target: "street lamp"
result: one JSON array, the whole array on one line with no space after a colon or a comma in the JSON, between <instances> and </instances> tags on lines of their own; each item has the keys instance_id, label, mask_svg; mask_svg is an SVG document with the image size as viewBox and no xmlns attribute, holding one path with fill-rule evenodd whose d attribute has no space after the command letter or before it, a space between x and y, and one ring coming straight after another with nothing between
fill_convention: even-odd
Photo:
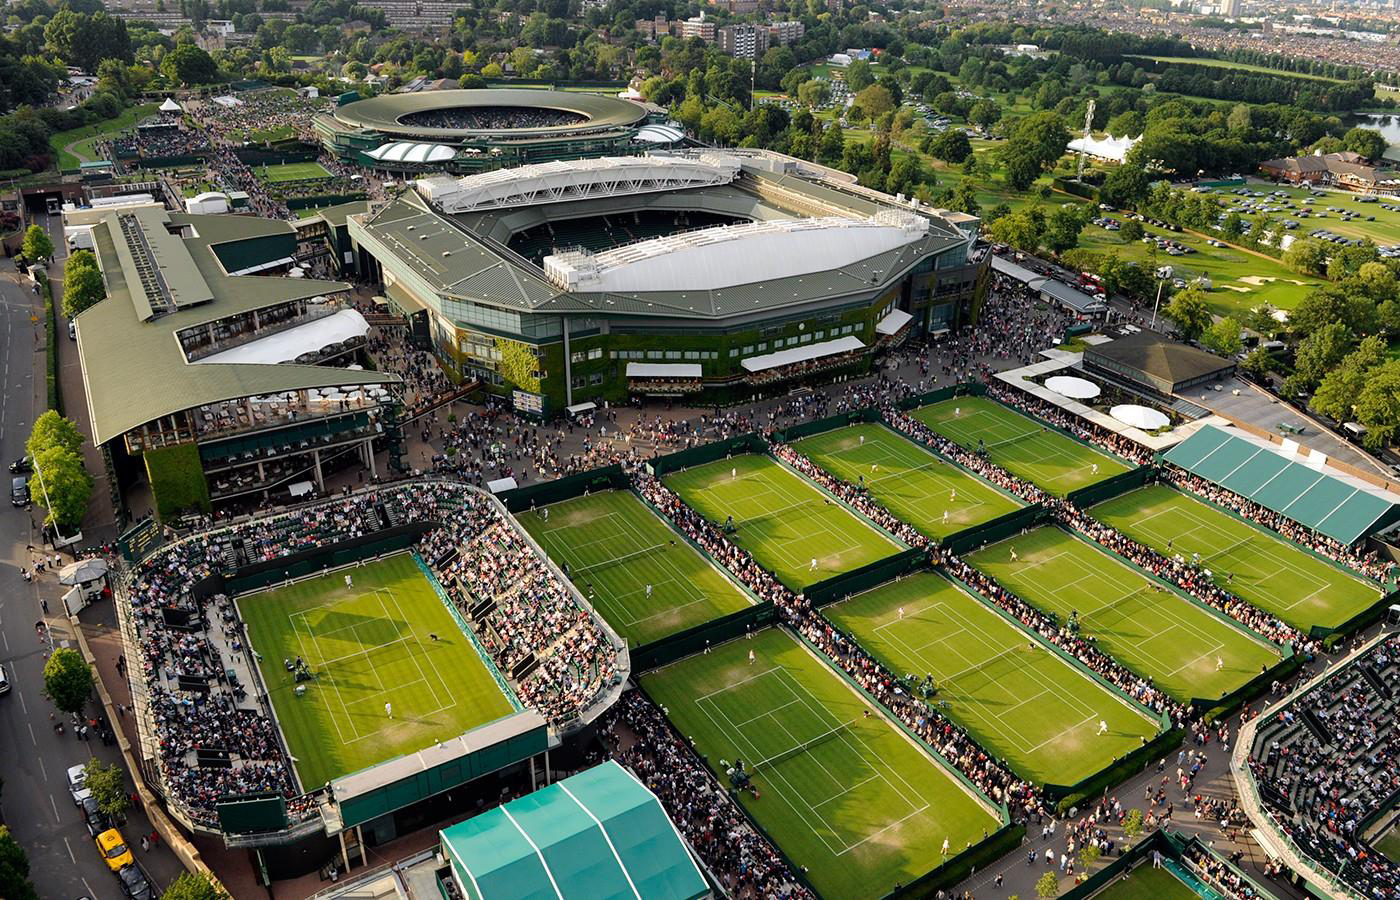
<instances>
[{"instance_id":1,"label":"street lamp","mask_svg":"<svg viewBox=\"0 0 1400 900\"><path fill-rule=\"evenodd\" d=\"M36 454L33 459L33 467L39 482L41 492L44 498L44 504L52 516L53 512L42 473L42 469L38 462ZM58 519L55 515L53 525L55 550L66 542L59 529ZM80 535L75 535L74 540L75 542Z\"/></svg>"},{"instance_id":2,"label":"street lamp","mask_svg":"<svg viewBox=\"0 0 1400 900\"><path fill-rule=\"evenodd\" d=\"M1160 306L1160 301L1165 282L1173 276L1173 270L1171 266L1166 265L1158 268L1155 273L1159 281L1151 324L1151 328L1155 331L1158 310Z\"/></svg>"}]
</instances>

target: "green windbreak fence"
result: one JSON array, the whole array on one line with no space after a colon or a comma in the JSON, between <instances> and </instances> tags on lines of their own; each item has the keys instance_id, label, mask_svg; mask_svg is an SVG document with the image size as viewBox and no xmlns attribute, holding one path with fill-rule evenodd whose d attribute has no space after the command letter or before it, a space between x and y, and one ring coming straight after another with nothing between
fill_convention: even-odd
<instances>
[{"instance_id":1,"label":"green windbreak fence","mask_svg":"<svg viewBox=\"0 0 1400 900\"><path fill-rule=\"evenodd\" d=\"M1400 602L1400 589L1386 594L1376 602L1341 624L1332 628L1314 625L1310 630L1310 637L1325 640L1329 647L1333 645L1343 637L1379 621L1392 604Z\"/></svg>"},{"instance_id":2,"label":"green windbreak fence","mask_svg":"<svg viewBox=\"0 0 1400 900\"><path fill-rule=\"evenodd\" d=\"M1010 537L1024 530L1034 527L1042 521L1051 518L1050 511L1038 504L1009 512L987 522L964 529L948 536L941 542L941 546L958 555Z\"/></svg>"},{"instance_id":3,"label":"green windbreak fence","mask_svg":"<svg viewBox=\"0 0 1400 900\"><path fill-rule=\"evenodd\" d=\"M1103 793L1109 786L1117 784L1144 770L1155 761L1165 756L1180 745L1185 733L1183 729L1170 727L1170 718L1162 715L1163 730L1151 741L1114 760L1103 769L1090 775L1073 785L1044 784L1044 791L1062 814Z\"/></svg>"},{"instance_id":4,"label":"green windbreak fence","mask_svg":"<svg viewBox=\"0 0 1400 900\"><path fill-rule=\"evenodd\" d=\"M722 459L732 455L751 453L765 453L769 445L758 433L749 433L725 440L679 451L652 459L648 464L649 471L658 478L673 472Z\"/></svg>"},{"instance_id":5,"label":"green windbreak fence","mask_svg":"<svg viewBox=\"0 0 1400 900\"><path fill-rule=\"evenodd\" d=\"M898 887L886 894L884 900L899 898L922 898L933 897L945 889L959 883L978 870L983 868L1021 845L1025 835L1025 825L1008 823L986 838L950 858L908 885Z\"/></svg>"},{"instance_id":6,"label":"green windbreak fence","mask_svg":"<svg viewBox=\"0 0 1400 900\"><path fill-rule=\"evenodd\" d=\"M574 498L594 490L629 489L629 482L620 465L610 465L543 483L520 487L501 493L498 497L511 513L525 511L537 506L543 506Z\"/></svg>"},{"instance_id":7,"label":"green windbreak fence","mask_svg":"<svg viewBox=\"0 0 1400 900\"><path fill-rule=\"evenodd\" d=\"M1215 720L1232 713L1244 703L1264 693L1276 681L1284 681L1300 668L1303 659L1290 647L1282 659L1273 666L1261 672L1244 685L1215 699L1205 698L1192 698L1190 702L1191 707L1208 721Z\"/></svg>"},{"instance_id":8,"label":"green windbreak fence","mask_svg":"<svg viewBox=\"0 0 1400 900\"><path fill-rule=\"evenodd\" d=\"M804 592L806 598L815 608L867 590L885 582L926 567L929 561L927 555L923 550L913 548L810 585Z\"/></svg>"},{"instance_id":9,"label":"green windbreak fence","mask_svg":"<svg viewBox=\"0 0 1400 900\"><path fill-rule=\"evenodd\" d=\"M777 623L779 617L771 600L686 629L640 646L629 651L634 675L665 665L703 650L708 646L714 646Z\"/></svg>"},{"instance_id":10,"label":"green windbreak fence","mask_svg":"<svg viewBox=\"0 0 1400 900\"><path fill-rule=\"evenodd\" d=\"M1070 492L1065 496L1068 501L1080 507L1086 507L1118 496L1147 484L1155 475L1155 468L1148 466L1140 466L1129 471L1120 473L1098 482Z\"/></svg>"},{"instance_id":11,"label":"green windbreak fence","mask_svg":"<svg viewBox=\"0 0 1400 900\"><path fill-rule=\"evenodd\" d=\"M279 793L272 792L256 794L229 796L220 799L215 805L221 831L230 834L241 834L277 831L287 827L289 823L286 811L286 801Z\"/></svg>"},{"instance_id":12,"label":"green windbreak fence","mask_svg":"<svg viewBox=\"0 0 1400 900\"><path fill-rule=\"evenodd\" d=\"M919 395L907 398L898 403L898 408L905 411L928 405L959 396L981 396L986 394L987 390L986 385L978 382L970 382L942 388Z\"/></svg>"},{"instance_id":13,"label":"green windbreak fence","mask_svg":"<svg viewBox=\"0 0 1400 900\"><path fill-rule=\"evenodd\" d=\"M243 567L228 575L213 574L190 588L197 596L204 597L220 592L236 595L266 587L277 582L313 574L346 565L372 556L399 551L412 546L424 533L437 525L431 521L395 526L369 535Z\"/></svg>"},{"instance_id":14,"label":"green windbreak fence","mask_svg":"<svg viewBox=\"0 0 1400 900\"><path fill-rule=\"evenodd\" d=\"M774 441L790 443L804 438L857 424L879 422L881 418L879 411L870 407L791 426L773 433Z\"/></svg>"}]
</instances>

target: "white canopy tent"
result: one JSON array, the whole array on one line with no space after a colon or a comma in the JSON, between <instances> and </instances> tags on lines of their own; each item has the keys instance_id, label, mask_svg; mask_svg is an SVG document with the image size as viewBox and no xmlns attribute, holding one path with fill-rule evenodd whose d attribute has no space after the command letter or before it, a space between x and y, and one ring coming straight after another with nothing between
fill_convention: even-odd
<instances>
[{"instance_id":1,"label":"white canopy tent","mask_svg":"<svg viewBox=\"0 0 1400 900\"><path fill-rule=\"evenodd\" d=\"M328 346L356 337L362 337L368 333L369 325L358 310L348 309L339 311L329 316L196 360L195 364L223 364L234 363L273 364L289 362L306 353L318 351Z\"/></svg>"},{"instance_id":2,"label":"white canopy tent","mask_svg":"<svg viewBox=\"0 0 1400 900\"><path fill-rule=\"evenodd\" d=\"M160 112L167 113L178 113L183 111L182 106L171 98L168 97L158 108Z\"/></svg>"},{"instance_id":3,"label":"white canopy tent","mask_svg":"<svg viewBox=\"0 0 1400 900\"><path fill-rule=\"evenodd\" d=\"M1092 399L1100 395L1101 391L1099 386L1085 379L1072 376L1052 376L1045 381L1045 387L1052 391L1070 399L1083 400Z\"/></svg>"},{"instance_id":4,"label":"white canopy tent","mask_svg":"<svg viewBox=\"0 0 1400 900\"><path fill-rule=\"evenodd\" d=\"M1125 404L1115 406L1110 409L1110 415L1115 419L1125 424L1147 431L1152 431L1165 427L1170 424L1170 419L1160 411L1136 404Z\"/></svg>"}]
</instances>

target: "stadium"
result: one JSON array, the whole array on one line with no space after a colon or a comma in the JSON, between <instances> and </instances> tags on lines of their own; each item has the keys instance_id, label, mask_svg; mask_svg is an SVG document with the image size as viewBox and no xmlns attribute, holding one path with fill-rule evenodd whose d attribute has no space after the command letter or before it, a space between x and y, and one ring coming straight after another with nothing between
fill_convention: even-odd
<instances>
[{"instance_id":1,"label":"stadium","mask_svg":"<svg viewBox=\"0 0 1400 900\"><path fill-rule=\"evenodd\" d=\"M636 396L739 398L867 370L875 354L915 333L941 335L970 320L986 283L986 257L972 251L979 219L863 188L832 170L767 151L699 151L544 163L459 177L427 176L393 200L346 221L359 277L378 287L397 311L418 322L446 368L513 400L516 409L539 415Z\"/></svg>"},{"instance_id":2,"label":"stadium","mask_svg":"<svg viewBox=\"0 0 1400 900\"><path fill-rule=\"evenodd\" d=\"M430 171L473 172L558 159L571 159L636 152L639 129L649 120L646 106L614 97L577 92L490 89L486 90L453 90L383 95L365 100L349 94L331 112L318 116L313 123L327 152L337 160L391 172L408 173Z\"/></svg>"}]
</instances>

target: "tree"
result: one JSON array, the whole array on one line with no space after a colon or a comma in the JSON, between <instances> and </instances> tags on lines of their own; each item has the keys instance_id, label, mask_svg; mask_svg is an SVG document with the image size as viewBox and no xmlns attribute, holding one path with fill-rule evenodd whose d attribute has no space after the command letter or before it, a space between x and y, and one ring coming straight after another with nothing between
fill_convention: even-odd
<instances>
[{"instance_id":1,"label":"tree","mask_svg":"<svg viewBox=\"0 0 1400 900\"><path fill-rule=\"evenodd\" d=\"M868 117L874 121L878 120L896 107L891 93L885 86L877 84L871 84L858 92L855 96L853 104L863 110Z\"/></svg>"},{"instance_id":2,"label":"tree","mask_svg":"<svg viewBox=\"0 0 1400 900\"><path fill-rule=\"evenodd\" d=\"M215 884L208 875L201 873L186 872L174 879L161 895L164 900L225 900L229 896Z\"/></svg>"},{"instance_id":3,"label":"tree","mask_svg":"<svg viewBox=\"0 0 1400 900\"><path fill-rule=\"evenodd\" d=\"M1192 285L1183 290L1176 292L1163 310L1164 315L1175 323L1184 340L1195 340L1211 325L1212 319L1202 288Z\"/></svg>"},{"instance_id":4,"label":"tree","mask_svg":"<svg viewBox=\"0 0 1400 900\"><path fill-rule=\"evenodd\" d=\"M1144 235L1144 229L1140 222L1133 219L1128 219L1121 224L1119 231L1119 237L1126 243L1133 243L1139 241Z\"/></svg>"},{"instance_id":5,"label":"tree","mask_svg":"<svg viewBox=\"0 0 1400 900\"><path fill-rule=\"evenodd\" d=\"M1372 373L1357 400L1355 407L1355 419L1368 429L1362 443L1374 450L1378 450L1394 442L1400 427L1400 360L1391 360Z\"/></svg>"},{"instance_id":6,"label":"tree","mask_svg":"<svg viewBox=\"0 0 1400 900\"><path fill-rule=\"evenodd\" d=\"M65 316L72 318L91 307L105 298L105 286L102 274L93 266L79 266L70 275L65 271L62 307Z\"/></svg>"},{"instance_id":7,"label":"tree","mask_svg":"<svg viewBox=\"0 0 1400 900\"><path fill-rule=\"evenodd\" d=\"M1029 207L1020 211L999 217L988 226L988 232L995 242L1007 244L1023 251L1034 252L1039 246L1041 235L1044 229L1044 217L1035 215L1039 211Z\"/></svg>"},{"instance_id":8,"label":"tree","mask_svg":"<svg viewBox=\"0 0 1400 900\"><path fill-rule=\"evenodd\" d=\"M1099 192L1099 201L1115 208L1127 209L1136 208L1147 195L1150 181L1146 171L1140 166L1130 162L1125 162L1108 173Z\"/></svg>"},{"instance_id":9,"label":"tree","mask_svg":"<svg viewBox=\"0 0 1400 900\"><path fill-rule=\"evenodd\" d=\"M1009 185L1017 190L1026 190L1042 172L1046 170L1064 154L1068 138L1068 133L1058 115L1052 112L1046 111L1031 114L1017 122L1011 132L1010 138L1002 152Z\"/></svg>"},{"instance_id":10,"label":"tree","mask_svg":"<svg viewBox=\"0 0 1400 900\"><path fill-rule=\"evenodd\" d=\"M1225 357L1233 357L1241 351L1243 345L1241 335L1242 327L1239 321L1232 317L1226 317L1206 328L1200 336L1200 342L1206 349Z\"/></svg>"},{"instance_id":11,"label":"tree","mask_svg":"<svg viewBox=\"0 0 1400 900\"><path fill-rule=\"evenodd\" d=\"M80 455L63 447L49 447L41 450L32 457L40 490L36 499L47 510L46 523L67 531L81 527L92 494L94 482L92 477L86 470Z\"/></svg>"},{"instance_id":12,"label":"tree","mask_svg":"<svg viewBox=\"0 0 1400 900\"><path fill-rule=\"evenodd\" d=\"M1340 423L1353 419L1354 407L1374 371L1387 361L1387 343L1377 335L1366 338L1333 369L1324 375L1310 401L1310 407Z\"/></svg>"},{"instance_id":13,"label":"tree","mask_svg":"<svg viewBox=\"0 0 1400 900\"><path fill-rule=\"evenodd\" d=\"M61 712L78 714L85 708L94 686L92 671L79 652L71 648L59 647L52 652L44 667L44 693Z\"/></svg>"},{"instance_id":14,"label":"tree","mask_svg":"<svg viewBox=\"0 0 1400 900\"><path fill-rule=\"evenodd\" d=\"M968 110L967 119L969 123L987 129L996 124L1001 119L1002 111L1000 107L995 101L988 99L982 99L973 104Z\"/></svg>"},{"instance_id":15,"label":"tree","mask_svg":"<svg viewBox=\"0 0 1400 900\"><path fill-rule=\"evenodd\" d=\"M1144 816L1141 809L1134 808L1129 810L1125 817L1123 824L1123 830L1129 842L1135 841L1142 832Z\"/></svg>"},{"instance_id":16,"label":"tree","mask_svg":"<svg viewBox=\"0 0 1400 900\"><path fill-rule=\"evenodd\" d=\"M1321 241L1313 238L1302 238L1294 240L1283 256L1283 262L1290 269L1301 274L1316 275L1325 272L1327 265L1327 251Z\"/></svg>"},{"instance_id":17,"label":"tree","mask_svg":"<svg viewBox=\"0 0 1400 900\"><path fill-rule=\"evenodd\" d=\"M930 154L936 158L952 164L961 163L973 155L973 149L967 135L960 129L949 128L930 140L929 149Z\"/></svg>"},{"instance_id":18,"label":"tree","mask_svg":"<svg viewBox=\"0 0 1400 900\"><path fill-rule=\"evenodd\" d=\"M1081 204L1071 204L1067 203L1053 210L1046 220L1046 226L1041 238L1042 244L1053 253L1059 254L1076 246L1081 232L1086 223L1086 212L1088 208Z\"/></svg>"},{"instance_id":19,"label":"tree","mask_svg":"<svg viewBox=\"0 0 1400 900\"><path fill-rule=\"evenodd\" d=\"M1261 347L1253 350L1239 363L1239 367L1245 374L1262 382L1266 377L1275 364L1271 355Z\"/></svg>"},{"instance_id":20,"label":"tree","mask_svg":"<svg viewBox=\"0 0 1400 900\"><path fill-rule=\"evenodd\" d=\"M75 422L62 416L54 410L47 410L38 417L32 428L30 436L26 443L26 451L31 456L36 456L41 451L53 446L64 447L75 453L80 451L85 441Z\"/></svg>"},{"instance_id":21,"label":"tree","mask_svg":"<svg viewBox=\"0 0 1400 900\"><path fill-rule=\"evenodd\" d=\"M799 85L797 92L797 100L810 109L814 109L824 106L830 99L830 89L826 81L808 80Z\"/></svg>"},{"instance_id":22,"label":"tree","mask_svg":"<svg viewBox=\"0 0 1400 900\"><path fill-rule=\"evenodd\" d=\"M1087 874L1088 871L1100 857L1102 852L1099 846L1091 843L1086 843L1081 847L1079 855L1083 871Z\"/></svg>"},{"instance_id":23,"label":"tree","mask_svg":"<svg viewBox=\"0 0 1400 900\"><path fill-rule=\"evenodd\" d=\"M846 84L851 92L856 93L875 83L875 79L870 64L864 60L855 60L847 67L845 75Z\"/></svg>"},{"instance_id":24,"label":"tree","mask_svg":"<svg viewBox=\"0 0 1400 900\"><path fill-rule=\"evenodd\" d=\"M1295 358L1294 373L1285 380L1283 389L1286 394L1297 395L1311 392L1330 371L1351 351L1354 339L1349 329L1339 321L1324 326L1310 334L1300 343Z\"/></svg>"},{"instance_id":25,"label":"tree","mask_svg":"<svg viewBox=\"0 0 1400 900\"><path fill-rule=\"evenodd\" d=\"M205 84L214 81L218 78L218 69L209 53L192 44L180 44L173 50L166 54L160 66L161 72L169 78L185 85Z\"/></svg>"},{"instance_id":26,"label":"tree","mask_svg":"<svg viewBox=\"0 0 1400 900\"><path fill-rule=\"evenodd\" d=\"M23 847L14 839L9 830L8 826L0 825L0 896L10 900L37 900L38 895L29 879L30 865Z\"/></svg>"},{"instance_id":27,"label":"tree","mask_svg":"<svg viewBox=\"0 0 1400 900\"><path fill-rule=\"evenodd\" d=\"M100 812L111 818L118 819L130 808L130 796L127 792L124 771L115 764L105 764L93 756L84 767L86 778L85 785L91 792Z\"/></svg>"},{"instance_id":28,"label":"tree","mask_svg":"<svg viewBox=\"0 0 1400 900\"><path fill-rule=\"evenodd\" d=\"M1047 871L1038 879L1035 885L1037 896L1044 900L1048 900L1057 896L1059 891L1059 886L1058 879L1054 871Z\"/></svg>"},{"instance_id":29,"label":"tree","mask_svg":"<svg viewBox=\"0 0 1400 900\"><path fill-rule=\"evenodd\" d=\"M1359 127L1354 127L1346 132L1342 139L1342 144L1345 149L1356 153L1370 160L1380 160L1388 147L1387 141L1378 130Z\"/></svg>"},{"instance_id":30,"label":"tree","mask_svg":"<svg viewBox=\"0 0 1400 900\"><path fill-rule=\"evenodd\" d=\"M52 257L54 250L52 242L46 230L38 225L32 225L26 230L22 244L22 251L27 260L37 262L47 260Z\"/></svg>"},{"instance_id":31,"label":"tree","mask_svg":"<svg viewBox=\"0 0 1400 900\"><path fill-rule=\"evenodd\" d=\"M964 212L971 215L977 215L980 211L980 205L977 200L975 183L968 179L964 179L958 183L949 202L949 208L958 211Z\"/></svg>"},{"instance_id":32,"label":"tree","mask_svg":"<svg viewBox=\"0 0 1400 900\"><path fill-rule=\"evenodd\" d=\"M129 65L135 61L125 21L100 10L92 13L80 12L70 8L59 10L44 28L43 35L47 48L67 63L78 67L87 73L96 74L102 60L115 59Z\"/></svg>"}]
</instances>

